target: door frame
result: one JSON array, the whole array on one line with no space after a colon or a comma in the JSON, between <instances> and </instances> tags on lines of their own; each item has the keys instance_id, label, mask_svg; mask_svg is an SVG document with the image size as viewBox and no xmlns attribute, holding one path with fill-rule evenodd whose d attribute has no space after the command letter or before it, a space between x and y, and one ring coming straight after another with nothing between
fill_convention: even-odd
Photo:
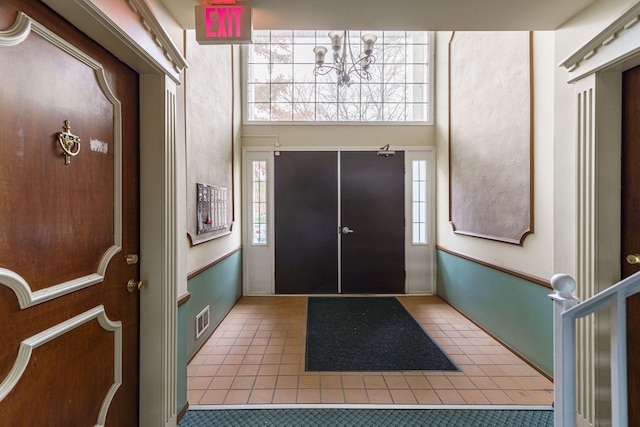
<instances>
[{"instance_id":1,"label":"door frame","mask_svg":"<svg viewBox=\"0 0 640 427\"><path fill-rule=\"evenodd\" d=\"M574 114L575 143L573 147L577 170L575 183L576 221L574 225L576 239L574 272L570 272L577 280L579 298L586 299L618 282L621 274L621 233L620 226L621 198L620 194L621 164L620 160L621 142L622 73L640 64L640 48L637 41L640 37L640 26L626 26L640 13L640 1L626 10L586 43L579 47L560 64L567 72L567 84L573 84L576 96L573 104ZM610 401L604 396L600 399L596 389L608 387L610 380L609 363L611 358L608 346L610 334L608 317L596 317L592 331L583 331L592 344L593 357L589 366L585 365L578 369L588 370L594 379L592 385L580 384L592 409L585 415L588 422L606 422L610 415Z\"/></svg>"},{"instance_id":2,"label":"door frame","mask_svg":"<svg viewBox=\"0 0 640 427\"><path fill-rule=\"evenodd\" d=\"M242 229L247 231L243 237L243 294L251 296L264 295L275 295L275 248L273 244L274 238L274 208L273 204L274 158L276 151L334 151L338 152L349 151L379 151L378 147L299 147L298 146L243 147L242 180L242 198L243 204ZM409 173L405 173L405 214L406 218L405 237L405 268L407 275L405 282L405 295L436 295L436 220L435 180L436 176L436 149L432 146L419 147L405 146L392 149L405 152L405 170L410 173L410 161L421 159L427 160L428 174L427 198L428 202L428 216L427 244L413 244L411 232L411 204L410 192L412 187ZM252 227L250 221L250 163L257 160L267 160L268 199L267 244L254 245L250 239ZM414 261L426 258L424 263ZM270 140L278 137L264 137Z\"/></svg>"},{"instance_id":3,"label":"door frame","mask_svg":"<svg viewBox=\"0 0 640 427\"><path fill-rule=\"evenodd\" d=\"M177 88L181 83L181 75L187 64L182 54L146 2L141 0L128 0L124 2L113 2L109 0L41 0L47 5L138 73L140 77L140 237L140 279L148 284L140 293L140 382L139 403L140 425L175 426L177 422L177 289L186 289L186 248L181 243L187 220L178 207L187 205L183 190L186 180L184 161L184 123L178 118L183 117L184 103Z\"/></svg>"}]
</instances>

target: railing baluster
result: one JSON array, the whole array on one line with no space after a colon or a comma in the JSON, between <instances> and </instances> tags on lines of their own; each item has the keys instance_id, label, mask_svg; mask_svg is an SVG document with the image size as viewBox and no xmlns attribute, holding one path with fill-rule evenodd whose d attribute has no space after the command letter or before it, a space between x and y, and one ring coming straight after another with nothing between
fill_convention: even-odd
<instances>
[{"instance_id":1,"label":"railing baluster","mask_svg":"<svg viewBox=\"0 0 640 427\"><path fill-rule=\"evenodd\" d=\"M576 425L576 339L576 319L585 317L609 306L611 307L611 406L611 424L616 427L628 427L627 352L626 298L640 292L640 271L588 299L578 305L579 299L573 296L576 286L574 279L565 274L556 274L550 279L554 292L548 296L554 301L554 400L555 404L554 419L555 427L571 427Z\"/></svg>"},{"instance_id":2,"label":"railing baluster","mask_svg":"<svg viewBox=\"0 0 640 427\"><path fill-rule=\"evenodd\" d=\"M627 357L626 334L626 295L622 292L618 292L612 300L611 309L611 393L612 415L612 426L626 427L628 423L627 375Z\"/></svg>"},{"instance_id":3,"label":"railing baluster","mask_svg":"<svg viewBox=\"0 0 640 427\"><path fill-rule=\"evenodd\" d=\"M556 274L550 279L554 292L549 296L554 302L554 376L556 380L554 384L554 427L576 426L576 402L575 333L575 322L573 318L561 316L566 310L576 305L580 301L572 295L576 288L576 284L573 278L565 274Z\"/></svg>"}]
</instances>

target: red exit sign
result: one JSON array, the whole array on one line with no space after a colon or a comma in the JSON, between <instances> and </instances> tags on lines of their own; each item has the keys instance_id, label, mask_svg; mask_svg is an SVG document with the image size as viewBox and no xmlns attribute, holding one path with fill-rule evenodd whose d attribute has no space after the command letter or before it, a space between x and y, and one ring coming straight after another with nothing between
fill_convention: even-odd
<instances>
[{"instance_id":1,"label":"red exit sign","mask_svg":"<svg viewBox=\"0 0 640 427\"><path fill-rule=\"evenodd\" d=\"M227 4L202 5L195 6L196 40L201 44L224 44L251 43L252 33L252 15L251 8L247 3L235 4Z\"/></svg>"}]
</instances>

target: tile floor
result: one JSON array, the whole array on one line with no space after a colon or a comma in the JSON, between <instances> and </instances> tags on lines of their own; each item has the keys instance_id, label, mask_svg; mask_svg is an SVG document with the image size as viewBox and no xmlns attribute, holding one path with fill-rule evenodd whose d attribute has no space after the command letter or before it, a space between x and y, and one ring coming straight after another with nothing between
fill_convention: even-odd
<instances>
[{"instance_id":1,"label":"tile floor","mask_svg":"<svg viewBox=\"0 0 640 427\"><path fill-rule=\"evenodd\" d=\"M401 372L305 372L305 346L307 297L242 297L188 366L188 401L190 405L332 404L425 405L551 405L553 400L553 384L439 298L435 296L403 296L397 298L458 366L462 372L405 371Z\"/></svg>"}]
</instances>

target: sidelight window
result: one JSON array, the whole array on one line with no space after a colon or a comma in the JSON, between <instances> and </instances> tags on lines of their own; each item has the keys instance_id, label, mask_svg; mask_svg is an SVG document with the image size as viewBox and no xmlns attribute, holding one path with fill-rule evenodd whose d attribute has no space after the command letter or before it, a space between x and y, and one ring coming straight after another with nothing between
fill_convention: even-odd
<instances>
[{"instance_id":1,"label":"sidelight window","mask_svg":"<svg viewBox=\"0 0 640 427\"><path fill-rule=\"evenodd\" d=\"M267 161L252 161L252 223L253 235L252 244L267 244Z\"/></svg>"},{"instance_id":2,"label":"sidelight window","mask_svg":"<svg viewBox=\"0 0 640 427\"><path fill-rule=\"evenodd\" d=\"M412 164L412 244L427 244L427 160L414 160Z\"/></svg>"}]
</instances>

